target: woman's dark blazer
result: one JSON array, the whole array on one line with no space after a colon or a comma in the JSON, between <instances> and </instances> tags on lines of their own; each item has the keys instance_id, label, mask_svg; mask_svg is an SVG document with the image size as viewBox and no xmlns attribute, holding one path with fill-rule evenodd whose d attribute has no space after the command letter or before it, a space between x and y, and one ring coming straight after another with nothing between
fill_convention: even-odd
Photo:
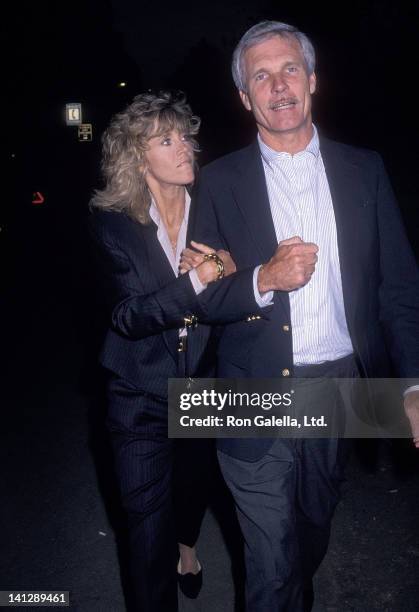
<instances>
[{"instance_id":1,"label":"woman's dark blazer","mask_svg":"<svg viewBox=\"0 0 419 612\"><path fill-rule=\"evenodd\" d=\"M253 295L246 300L239 296L244 292L236 290L246 280L235 274L223 284L218 305L213 306L211 316L206 312L194 290L188 274L176 277L157 238L157 226L152 222L147 225L140 224L123 213L94 210L89 216L89 228L97 248L98 257L102 274L104 307L109 310L109 326L100 355L100 362L108 370L130 382L142 391L167 399L167 379L177 376L179 329L185 326L185 317L195 316L199 324L188 328L187 374L199 377L207 377L213 375L216 337L209 326L201 323L215 323L231 319L226 310L234 313L234 320L246 317L257 309Z\"/></svg>"}]
</instances>

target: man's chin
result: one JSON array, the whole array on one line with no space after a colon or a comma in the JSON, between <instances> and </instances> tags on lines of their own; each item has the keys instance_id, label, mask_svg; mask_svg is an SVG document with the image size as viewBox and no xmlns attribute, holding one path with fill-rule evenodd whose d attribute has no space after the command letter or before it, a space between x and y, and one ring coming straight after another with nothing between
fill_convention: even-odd
<instances>
[{"instance_id":1,"label":"man's chin","mask_svg":"<svg viewBox=\"0 0 419 612\"><path fill-rule=\"evenodd\" d=\"M309 133L312 129L312 121L299 118L287 117L283 116L283 117L274 118L265 125L261 125L258 127L262 128L262 131L266 131L272 133L282 134L291 133L305 132Z\"/></svg>"}]
</instances>

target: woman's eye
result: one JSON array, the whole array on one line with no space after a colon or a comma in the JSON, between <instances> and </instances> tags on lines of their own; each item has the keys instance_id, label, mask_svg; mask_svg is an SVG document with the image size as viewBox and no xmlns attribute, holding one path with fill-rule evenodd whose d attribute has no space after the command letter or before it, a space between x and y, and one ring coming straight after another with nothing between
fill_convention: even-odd
<instances>
[{"instance_id":1,"label":"woman's eye","mask_svg":"<svg viewBox=\"0 0 419 612\"><path fill-rule=\"evenodd\" d=\"M188 134L184 134L182 137L182 141L187 142L189 142L191 140L191 136Z\"/></svg>"},{"instance_id":2,"label":"woman's eye","mask_svg":"<svg viewBox=\"0 0 419 612\"><path fill-rule=\"evenodd\" d=\"M263 80L266 76L266 73L258 73L255 78L255 80L259 81Z\"/></svg>"},{"instance_id":3,"label":"woman's eye","mask_svg":"<svg viewBox=\"0 0 419 612\"><path fill-rule=\"evenodd\" d=\"M170 145L171 143L171 139L169 138L164 138L162 142L163 145Z\"/></svg>"}]
</instances>

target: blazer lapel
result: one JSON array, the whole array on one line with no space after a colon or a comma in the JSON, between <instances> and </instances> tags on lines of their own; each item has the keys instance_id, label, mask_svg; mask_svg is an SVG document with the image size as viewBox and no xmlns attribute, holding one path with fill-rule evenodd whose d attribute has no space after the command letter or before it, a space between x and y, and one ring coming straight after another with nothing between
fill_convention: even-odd
<instances>
[{"instance_id":1,"label":"blazer lapel","mask_svg":"<svg viewBox=\"0 0 419 612\"><path fill-rule=\"evenodd\" d=\"M362 269L363 252L368 242L366 218L365 211L369 203L365 191L360 169L358 165L352 161L349 152L340 145L326 139L320 139L320 147L332 198L336 222L338 249L346 318L349 329L354 329L354 321L356 314L356 310L362 290L362 280L365 275Z\"/></svg>"},{"instance_id":2,"label":"blazer lapel","mask_svg":"<svg viewBox=\"0 0 419 612\"><path fill-rule=\"evenodd\" d=\"M195 210L193 194L194 186L192 185L186 185L186 189L188 193L191 198L190 205L188 221L186 239L186 247L190 246L190 240L192 239L191 232L193 226L194 228L195 214Z\"/></svg>"},{"instance_id":3,"label":"blazer lapel","mask_svg":"<svg viewBox=\"0 0 419 612\"><path fill-rule=\"evenodd\" d=\"M148 226L140 226L146 247L149 264L150 276L150 291L155 290L173 281L176 277L164 251L157 237L157 225L152 221ZM163 331L163 337L169 351L172 355L177 363L178 358L177 354L178 336L178 329L172 329Z\"/></svg>"},{"instance_id":4,"label":"blazer lapel","mask_svg":"<svg viewBox=\"0 0 419 612\"><path fill-rule=\"evenodd\" d=\"M157 237L157 225L152 221L149 225L143 227L143 234L146 246L148 258L150 263L150 268L151 274L156 278L158 288L159 287L163 286L174 280L175 275L164 251Z\"/></svg>"},{"instance_id":5,"label":"blazer lapel","mask_svg":"<svg viewBox=\"0 0 419 612\"><path fill-rule=\"evenodd\" d=\"M233 186L233 196L253 238L253 246L260 257L261 261L267 261L273 254L277 246L276 236L268 196L264 171L259 148L257 140L244 151L244 159L240 160L238 167L237 179ZM245 246L250 249L250 244Z\"/></svg>"},{"instance_id":6,"label":"blazer lapel","mask_svg":"<svg viewBox=\"0 0 419 612\"><path fill-rule=\"evenodd\" d=\"M238 177L233 186L233 196L243 216L253 240L253 246L260 262L266 262L272 257L278 245L268 195L264 170L258 143L256 141L244 151L245 158L240 161ZM275 292L274 301L284 309L286 320L290 320L290 307L288 294L284 292ZM252 248L252 245L243 245L247 249Z\"/></svg>"}]
</instances>

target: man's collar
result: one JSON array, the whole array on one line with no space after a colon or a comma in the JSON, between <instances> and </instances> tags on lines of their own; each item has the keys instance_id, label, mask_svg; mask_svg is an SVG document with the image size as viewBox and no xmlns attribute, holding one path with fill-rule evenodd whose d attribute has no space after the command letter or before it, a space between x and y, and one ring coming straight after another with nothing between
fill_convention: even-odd
<instances>
[{"instance_id":1,"label":"man's collar","mask_svg":"<svg viewBox=\"0 0 419 612\"><path fill-rule=\"evenodd\" d=\"M258 132L257 139L262 158L272 171L275 165L281 158L289 156L289 153L285 152L277 151L266 145L261 138ZM312 138L305 149L295 154L298 155L305 153L310 153L317 159L320 152L318 132L314 124L313 125L313 134Z\"/></svg>"}]
</instances>

